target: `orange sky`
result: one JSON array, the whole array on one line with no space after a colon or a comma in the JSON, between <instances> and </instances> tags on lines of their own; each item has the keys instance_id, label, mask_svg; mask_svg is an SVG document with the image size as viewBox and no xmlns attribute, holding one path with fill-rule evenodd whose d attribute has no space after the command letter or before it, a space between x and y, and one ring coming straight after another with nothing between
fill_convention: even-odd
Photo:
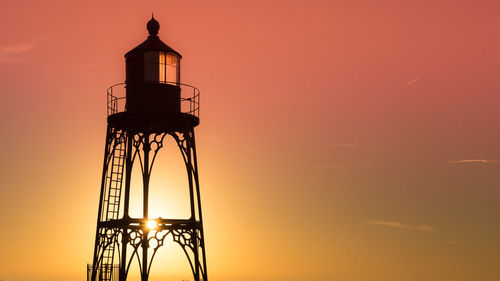
<instances>
[{"instance_id":1,"label":"orange sky","mask_svg":"<svg viewBox=\"0 0 500 281\"><path fill-rule=\"evenodd\" d=\"M3 225L0 237L0 281L50 281L85 280L85 264L91 261L105 137L105 89L124 80L124 54L146 38L145 26L152 10L160 23L160 38L183 55L181 81L198 86L201 91L201 125L196 130L210 280L218 281L288 281L311 280L352 281L497 281L500 275L500 83L499 1L425 1L188 1L146 1L145 5L135 1L4 1L0 3L0 138L4 149L0 161L0 216ZM173 254L162 257L165 266L153 264L153 280L179 280L188 278L186 260Z\"/></svg>"}]
</instances>

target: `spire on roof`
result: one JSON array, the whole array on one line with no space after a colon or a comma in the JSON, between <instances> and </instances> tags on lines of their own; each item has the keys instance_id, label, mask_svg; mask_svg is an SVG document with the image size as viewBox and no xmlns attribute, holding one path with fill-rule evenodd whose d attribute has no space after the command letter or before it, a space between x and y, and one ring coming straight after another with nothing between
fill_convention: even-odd
<instances>
[{"instance_id":1,"label":"spire on roof","mask_svg":"<svg viewBox=\"0 0 500 281\"><path fill-rule=\"evenodd\" d=\"M147 25L147 29L151 37L152 36L157 36L160 26L159 22L154 19L154 16L152 12L152 18L148 21Z\"/></svg>"}]
</instances>

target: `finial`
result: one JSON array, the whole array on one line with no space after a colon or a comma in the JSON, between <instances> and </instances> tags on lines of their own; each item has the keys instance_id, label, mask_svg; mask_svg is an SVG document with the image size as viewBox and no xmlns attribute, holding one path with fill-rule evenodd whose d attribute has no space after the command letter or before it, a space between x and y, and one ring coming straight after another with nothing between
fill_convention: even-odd
<instances>
[{"instance_id":1,"label":"finial","mask_svg":"<svg viewBox=\"0 0 500 281\"><path fill-rule=\"evenodd\" d=\"M152 12L152 16L151 20L148 21L147 25L147 29L151 37L152 36L157 36L159 28L160 28L159 22L154 19L153 13Z\"/></svg>"}]
</instances>

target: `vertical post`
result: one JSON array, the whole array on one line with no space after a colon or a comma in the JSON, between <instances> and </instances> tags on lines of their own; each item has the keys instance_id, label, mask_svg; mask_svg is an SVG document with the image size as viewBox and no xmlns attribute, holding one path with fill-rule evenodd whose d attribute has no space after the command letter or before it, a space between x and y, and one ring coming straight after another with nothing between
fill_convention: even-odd
<instances>
[{"instance_id":1,"label":"vertical post","mask_svg":"<svg viewBox=\"0 0 500 281\"><path fill-rule=\"evenodd\" d=\"M129 218L129 208L130 188L130 183L132 168L132 147L133 147L132 143L134 136L134 134L130 134L130 132L127 132L126 136L127 146L126 157L125 180L125 184L124 205L124 218Z\"/></svg>"},{"instance_id":2,"label":"vertical post","mask_svg":"<svg viewBox=\"0 0 500 281\"><path fill-rule=\"evenodd\" d=\"M149 179L150 173L149 168L149 164L150 140L149 142L150 135L148 132L144 137L143 151L144 151L143 183L143 218L146 219L148 218L148 205L149 185Z\"/></svg>"},{"instance_id":3,"label":"vertical post","mask_svg":"<svg viewBox=\"0 0 500 281\"><path fill-rule=\"evenodd\" d=\"M95 281L98 268L98 264L99 256L98 258L99 250L99 244L100 246L99 239L100 239L99 234L100 222L102 215L102 211L104 203L103 201L105 189L106 178L108 165L107 161L113 142L109 139L114 136L112 136L112 128L108 125L107 127L105 144L105 148L103 164L103 169L101 183L101 187L97 219L96 235L94 249L94 255L93 259L92 268L91 281Z\"/></svg>"},{"instance_id":4,"label":"vertical post","mask_svg":"<svg viewBox=\"0 0 500 281\"><path fill-rule=\"evenodd\" d=\"M126 220L129 218L129 208L130 188L130 184L133 163L132 158L133 148L133 142L134 134L131 134L130 131L127 131L125 136L126 140L125 178L124 210L123 219ZM119 269L119 281L126 281L127 254L128 236L127 227L122 228L122 252Z\"/></svg>"},{"instance_id":5,"label":"vertical post","mask_svg":"<svg viewBox=\"0 0 500 281\"><path fill-rule=\"evenodd\" d=\"M194 150L194 138L193 129L191 128L188 132L187 146L189 167L190 171L189 179L190 183L190 190L192 203L193 221L192 230L193 240L194 264L195 268L194 277L195 281L200 281L200 266L198 246L198 224L196 218L196 212L194 208L194 202L193 185L192 178L195 174L195 170L193 166L193 159L195 155L193 154ZM198 204L198 210L200 207Z\"/></svg>"},{"instance_id":6,"label":"vertical post","mask_svg":"<svg viewBox=\"0 0 500 281\"><path fill-rule=\"evenodd\" d=\"M191 135L189 131L187 132L185 131L183 132L185 141L186 149L186 155L187 161L186 165L188 180L189 185L190 203L191 219L196 222L195 202L193 186L193 168L192 164L191 143Z\"/></svg>"},{"instance_id":7,"label":"vertical post","mask_svg":"<svg viewBox=\"0 0 500 281\"><path fill-rule=\"evenodd\" d=\"M206 258L204 238L203 223L201 207L201 198L199 182L198 171L197 160L196 147L195 140L194 129L192 129L192 144L194 164L195 169L194 170L194 177L196 188L197 197L198 203L199 221L200 243L201 248L202 252L203 264L203 281L207 281L207 271Z\"/></svg>"},{"instance_id":8,"label":"vertical post","mask_svg":"<svg viewBox=\"0 0 500 281\"><path fill-rule=\"evenodd\" d=\"M146 133L144 137L143 152L144 150L143 175L143 215L144 223L146 223L148 219L148 207L149 185L150 174L149 167L150 137L150 133ZM142 244L143 254L143 263L141 277L142 281L148 281L148 242L147 237L149 232L145 227L143 230Z\"/></svg>"}]
</instances>

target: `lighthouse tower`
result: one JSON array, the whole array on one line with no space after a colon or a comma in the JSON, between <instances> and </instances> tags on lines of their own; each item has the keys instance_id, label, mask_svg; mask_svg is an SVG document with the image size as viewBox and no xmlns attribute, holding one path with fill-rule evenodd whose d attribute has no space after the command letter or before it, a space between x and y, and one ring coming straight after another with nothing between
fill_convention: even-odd
<instances>
[{"instance_id":1,"label":"lighthouse tower","mask_svg":"<svg viewBox=\"0 0 500 281\"><path fill-rule=\"evenodd\" d=\"M195 281L207 281L206 260L194 129L199 123L199 89L180 82L180 73L181 55L158 38L159 24L153 17L147 24L149 35L144 42L125 54L126 66L126 82L111 86L107 92L107 128L103 168L99 202L96 234L92 264L87 265L87 281L126 281L131 263L138 263L142 281L148 280L152 262L157 251L161 251L165 239L170 239L181 247L187 258ZM189 218L184 219L175 218L149 217L149 199L150 179L156 157L161 157L164 139L172 137L179 150L179 157L183 159L187 171L189 194ZM138 217L131 216L130 207L131 197L131 185L138 182L133 176L132 169L139 164L141 173L139 181L142 198L142 215ZM117 94L124 88L123 95Z\"/></svg>"}]
</instances>

